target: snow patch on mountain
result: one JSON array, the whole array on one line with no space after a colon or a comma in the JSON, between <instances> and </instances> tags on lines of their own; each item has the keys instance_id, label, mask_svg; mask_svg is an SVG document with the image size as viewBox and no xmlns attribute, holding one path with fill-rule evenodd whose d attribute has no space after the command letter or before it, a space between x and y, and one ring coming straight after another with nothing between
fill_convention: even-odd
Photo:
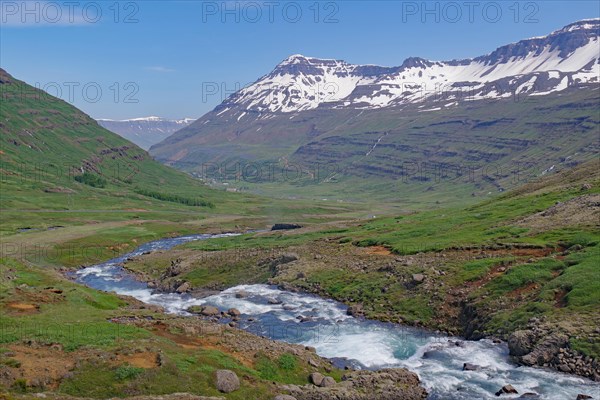
<instances>
[{"instance_id":1,"label":"snow patch on mountain","mask_svg":"<svg viewBox=\"0 0 600 400\"><path fill-rule=\"evenodd\" d=\"M195 118L170 119L154 116L144 117L121 120L99 119L96 121L103 127L131 141L146 150L155 144L165 139L177 131L189 125L196 120Z\"/></svg>"},{"instance_id":2,"label":"snow patch on mountain","mask_svg":"<svg viewBox=\"0 0 600 400\"><path fill-rule=\"evenodd\" d=\"M486 55L470 59L446 61L432 61L419 58L408 58L400 67L384 67L372 65L355 65L339 60L314 58L296 54L285 59L270 73L232 95L214 110L218 115L240 121L248 115L265 120L273 113L292 113L325 107L338 108L373 109L387 107L395 107L430 101L434 99L443 100L443 105L452 104L447 100L470 101L493 98L506 98L523 93L541 95L562 91L575 84L597 83L600 75L600 19L587 19L566 26L548 35L524 40L501 47Z\"/></svg>"}]
</instances>

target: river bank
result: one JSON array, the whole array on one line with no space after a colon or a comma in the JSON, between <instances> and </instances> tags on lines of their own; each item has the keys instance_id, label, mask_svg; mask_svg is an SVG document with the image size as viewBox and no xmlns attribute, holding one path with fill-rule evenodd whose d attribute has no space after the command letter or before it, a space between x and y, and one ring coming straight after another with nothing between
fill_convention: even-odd
<instances>
[{"instance_id":1,"label":"river bank","mask_svg":"<svg viewBox=\"0 0 600 400\"><path fill-rule=\"evenodd\" d=\"M567 250L533 247L473 249L461 249L404 256L393 255L384 248L358 248L348 243L340 243L335 238L282 249L234 249L219 251L196 251L185 249L174 249L168 254L154 254L125 262L125 268L158 290L186 292L198 297L204 297L239 284L264 283L275 284L286 290L306 292L337 300L349 306L349 313L354 316L418 327L475 340L484 338L511 343L510 350L516 361L524 365L548 368L597 380L600 376L600 369L596 358L585 354L572 346L569 338L577 338L586 343L597 343L600 338L593 323L599 316L592 316L583 323L578 315L565 315L559 306L554 317L534 317L535 313L524 314L525 321L499 321L489 316L500 311L519 313L519 308L528 307L537 288L508 294L499 299L493 299L483 290L491 281L523 263L534 266L551 258L565 258ZM459 264L484 266L483 273L463 280L464 272L455 272ZM525 335L530 339L525 345L518 340L521 331L536 332Z\"/></svg>"},{"instance_id":2,"label":"river bank","mask_svg":"<svg viewBox=\"0 0 600 400\"><path fill-rule=\"evenodd\" d=\"M430 368L431 376L437 376L437 380L446 384L464 379L467 390L463 388L463 392L457 398L469 398L464 396L474 395L490 394L504 386L506 382L500 384L499 381L510 377L505 375L510 370L509 374L516 373L521 376L525 370L521 370L510 364L506 347L490 341L470 342L465 342L462 347L447 339L442 343L431 341L431 337L427 337L425 345L420 344L418 336L404 330L399 342L410 343L414 347L411 354L406 358L416 363L411 366L413 371L415 367ZM215 295L199 299L192 296L196 286L188 281L182 283L178 281L194 270L191 264L182 269L182 264L186 258L177 257L173 263L169 263L167 268L179 272L175 274L169 273L169 278L155 282L154 287L166 287L166 285L179 286L187 283L185 290L181 289L172 294L156 293L153 288L146 288L143 294L139 292L140 287L128 288L120 291L125 294L134 295L144 301L157 303L168 302L166 309L172 312L182 312L193 306L200 306L223 296L238 303L243 300L243 296L238 298L227 290ZM307 328L311 326L311 323L322 326L325 320L334 330L342 327L336 325L338 321L349 320L353 323L342 328L351 330L345 336L353 339L360 338L373 333L374 324L378 322L357 319L350 315L347 308L337 304L336 312L332 312L331 306L325 307L328 301L292 292L285 292L287 296L297 296L303 300L297 300L300 304L305 303L317 302L320 307L313 307L313 309L304 310L301 314L305 317L304 324ZM520 386L535 388L542 382L541 388L548 391L547 385L551 385L553 391L562 390L566 387L574 391L565 393L568 397L576 395L579 387L585 390L587 384L583 381L574 381L568 383L569 378L565 375L559 378L546 371L527 369L525 374L536 378L528 382L522 376L510 378L522 381ZM285 310L282 305L286 302L282 302L257 294L258 305L250 306L251 310L244 311L241 305L239 311L249 319L256 319L257 315L271 318L275 315L278 318L283 317L287 324L291 319L294 326L298 326L303 323L297 320L297 310L291 309ZM266 259L258 263L262 269L266 269L275 277L279 276L282 271L288 269L303 258L297 254L287 253L276 255L272 254ZM485 365L479 365L473 364L471 360L464 359L459 369L456 364L443 367L447 375L441 379L440 371L433 371L443 364L444 360L451 360L456 363L456 351L464 351L463 357L489 353L484 357ZM386 327L382 325L377 327L381 331L373 337L372 345L386 346L384 338L392 332L397 336L398 330L396 325ZM332 348L339 349L352 350L352 347L335 345L325 349L321 349L322 353L328 357L335 358L335 353L330 352ZM107 270L99 271L92 268L87 270L90 274L80 271L81 275L95 275L96 278L107 275ZM128 257L129 263L143 261L148 262L147 257L152 256L147 254L140 258L138 256ZM158 253L153 255L165 260L171 258L174 254ZM248 257L239 257L237 262L254 264L253 260ZM438 393L444 393L448 396L447 392L455 383L448 387L437 387ZM476 366L474 372L467 370L463 372L464 364L472 364ZM379 368L385 366L386 362L375 362L370 367ZM276 335L269 332L262 332L265 336L277 339ZM417 349L422 349L416 360L410 358L417 354ZM483 381L498 387L481 386ZM324 344L320 342L314 344L317 349ZM363 322L366 326L367 331L361 332ZM324 307L328 311L319 313L319 309ZM506 359L499 364L492 360ZM554 387L556 382L561 382L560 387ZM216 314L208 318L218 319ZM219 289L217 284L213 286L215 290ZM262 254L258 252L256 256L260 258ZM359 329L359 332L352 332L353 329ZM210 276L219 275L218 271ZM232 264L227 264L227 268L231 268ZM376 350L374 354L383 354ZM439 398L444 398L442 394L438 394ZM317 314L310 316L310 311ZM407 335L410 335L410 340L406 340ZM153 260L150 264L157 266ZM353 357L345 357L349 359L357 359ZM526 393L536 393L534 390ZM469 376L472 372L476 376ZM203 261L206 265L206 256ZM123 282L122 277L118 281ZM479 385L472 382L480 382ZM220 306L217 310L224 308ZM432 378L428 384L431 385ZM125 282L130 283L126 278ZM455 375L460 371L459 376ZM486 378L481 382L482 377ZM219 262L224 261L220 258ZM278 320L280 325L282 321ZM221 315L220 311L216 312ZM397 360L396 356L392 357ZM419 373L422 374L424 370Z\"/></svg>"}]
</instances>

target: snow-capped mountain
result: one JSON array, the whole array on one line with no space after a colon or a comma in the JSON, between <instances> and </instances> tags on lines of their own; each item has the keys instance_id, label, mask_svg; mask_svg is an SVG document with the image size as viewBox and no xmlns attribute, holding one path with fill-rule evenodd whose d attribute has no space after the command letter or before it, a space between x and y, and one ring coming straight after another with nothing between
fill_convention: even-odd
<instances>
[{"instance_id":1,"label":"snow-capped mountain","mask_svg":"<svg viewBox=\"0 0 600 400\"><path fill-rule=\"evenodd\" d=\"M345 108L370 109L386 107L398 107L437 100L439 107L449 107L460 101L510 97L518 95L542 95L557 92L577 84L598 83L600 72L600 43L599 39L600 19L590 19L571 24L546 36L527 39L501 47L489 54L471 59L444 61L432 61L419 58L409 58L397 67L383 67L367 65L354 65L338 60L318 59L295 54L281 62L272 72L234 94L214 110L218 115L225 114L238 120L264 113L290 113L318 108Z\"/></svg>"},{"instance_id":2,"label":"snow-capped mountain","mask_svg":"<svg viewBox=\"0 0 600 400\"><path fill-rule=\"evenodd\" d=\"M160 142L168 137L178 130L189 125L196 120L192 118L186 118L178 120L167 119L155 116L136 118L124 120L98 119L97 122L105 128L131 141L147 151L153 145Z\"/></svg>"},{"instance_id":3,"label":"snow-capped mountain","mask_svg":"<svg viewBox=\"0 0 600 400\"><path fill-rule=\"evenodd\" d=\"M448 61L433 61L412 57L396 67L350 64L343 61L293 55L277 65L273 71L232 95L212 111L150 149L150 153L158 160L192 172L201 173L204 163L221 163L226 161L295 163L309 170L317 164L344 168L354 176L398 179L406 163L434 162L463 167L472 163L503 163L503 172L524 160L544 167L586 161L598 148L598 98L600 91L600 18L574 22L543 37L530 38L500 47L488 54L474 58Z\"/></svg>"}]
</instances>

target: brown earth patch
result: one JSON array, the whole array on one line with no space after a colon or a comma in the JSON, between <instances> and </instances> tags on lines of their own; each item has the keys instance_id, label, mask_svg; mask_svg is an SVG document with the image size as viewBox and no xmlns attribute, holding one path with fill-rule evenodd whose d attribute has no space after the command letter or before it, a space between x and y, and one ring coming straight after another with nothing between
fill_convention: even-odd
<instances>
[{"instance_id":1,"label":"brown earth patch","mask_svg":"<svg viewBox=\"0 0 600 400\"><path fill-rule=\"evenodd\" d=\"M531 283L529 284L521 287L514 290L509 293L508 292L508 296L516 298L524 296L532 292L533 292L539 288L539 284L537 283Z\"/></svg>"},{"instance_id":2,"label":"brown earth patch","mask_svg":"<svg viewBox=\"0 0 600 400\"><path fill-rule=\"evenodd\" d=\"M15 288L13 293L11 296L13 301L5 305L9 312L15 315L23 315L34 314L38 312L41 304L47 304L56 303L62 301L65 297L62 290L50 287L45 289L37 291L34 291L30 288L25 289L19 288Z\"/></svg>"},{"instance_id":3,"label":"brown earth patch","mask_svg":"<svg viewBox=\"0 0 600 400\"><path fill-rule=\"evenodd\" d=\"M383 246L372 246L365 248L365 254L376 255L380 255L387 256L392 254L391 251L387 248Z\"/></svg>"},{"instance_id":4,"label":"brown earth patch","mask_svg":"<svg viewBox=\"0 0 600 400\"><path fill-rule=\"evenodd\" d=\"M188 336L187 335L177 334L170 332L168 326L161 322L154 325L151 330L157 335L168 339L180 346L187 349L197 349L201 347L201 343L199 339Z\"/></svg>"},{"instance_id":5,"label":"brown earth patch","mask_svg":"<svg viewBox=\"0 0 600 400\"><path fill-rule=\"evenodd\" d=\"M13 310L16 313L21 315L24 314L33 314L38 312L39 310L39 305L20 303L11 303L7 305L9 309Z\"/></svg>"},{"instance_id":6,"label":"brown earth patch","mask_svg":"<svg viewBox=\"0 0 600 400\"><path fill-rule=\"evenodd\" d=\"M71 353L67 356L59 346L41 347L31 347L23 345L13 345L8 348L16 354L13 358L20 362L20 367L12 370L11 372L14 379L25 379L30 386L43 386L47 388L56 389L59 385L62 378L75 367L75 360L78 358Z\"/></svg>"},{"instance_id":7,"label":"brown earth patch","mask_svg":"<svg viewBox=\"0 0 600 400\"><path fill-rule=\"evenodd\" d=\"M218 343L224 339L219 335L212 335L200 337L183 334L177 334L169 331L167 325L161 322L154 325L153 333L166 338L174 342L181 347L186 349L193 350L199 349L216 350L229 355L236 359L247 367L252 368L254 367L253 354L248 353L241 351L231 351L234 347L222 345Z\"/></svg>"},{"instance_id":8,"label":"brown earth patch","mask_svg":"<svg viewBox=\"0 0 600 400\"><path fill-rule=\"evenodd\" d=\"M566 297L568 293L568 291L564 290L560 290L555 293L554 300L555 302L554 307L557 308L562 308L567 306L567 302Z\"/></svg>"}]
</instances>

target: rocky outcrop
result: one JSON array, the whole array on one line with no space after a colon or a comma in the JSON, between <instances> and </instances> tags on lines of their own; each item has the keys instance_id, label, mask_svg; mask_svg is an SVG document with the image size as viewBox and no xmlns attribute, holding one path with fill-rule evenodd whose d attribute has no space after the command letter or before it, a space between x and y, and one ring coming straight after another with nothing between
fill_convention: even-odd
<instances>
[{"instance_id":1,"label":"rocky outcrop","mask_svg":"<svg viewBox=\"0 0 600 400\"><path fill-rule=\"evenodd\" d=\"M508 340L508 344L510 355L520 357L524 356L532 352L534 347L536 338L534 332L527 330L522 331L517 331L510 335Z\"/></svg>"},{"instance_id":2,"label":"rocky outcrop","mask_svg":"<svg viewBox=\"0 0 600 400\"><path fill-rule=\"evenodd\" d=\"M565 373L570 373L590 378L596 381L600 381L600 363L596 360L571 349L569 345L569 336L563 333L553 332L548 332L541 328L535 328L531 329L523 330L513 332L508 339L508 343L510 355L514 357L516 361L523 365L552 368Z\"/></svg>"},{"instance_id":3,"label":"rocky outcrop","mask_svg":"<svg viewBox=\"0 0 600 400\"><path fill-rule=\"evenodd\" d=\"M191 306L185 311L187 311L194 314L199 314L199 315L211 317L220 315L220 313L219 309L213 306Z\"/></svg>"},{"instance_id":4,"label":"rocky outcrop","mask_svg":"<svg viewBox=\"0 0 600 400\"><path fill-rule=\"evenodd\" d=\"M531 352L521 357L520 361L524 364L530 366L543 366L551 362L559 353L561 349L565 349L568 345L569 340L568 336L561 334L551 334L551 335L541 338L535 345Z\"/></svg>"},{"instance_id":5,"label":"rocky outcrop","mask_svg":"<svg viewBox=\"0 0 600 400\"><path fill-rule=\"evenodd\" d=\"M384 369L377 371L352 371L344 375L341 382L335 382L331 377L323 377L319 387L312 384L303 386L289 385L281 387L298 400L328 400L332 399L343 400L373 400L373 394L377 393L377 400L420 400L428 397L425 389L419 386L419 379L417 375L405 369ZM326 385L322 384L327 381Z\"/></svg>"},{"instance_id":6,"label":"rocky outcrop","mask_svg":"<svg viewBox=\"0 0 600 400\"><path fill-rule=\"evenodd\" d=\"M288 252L275 257L271 257L260 261L257 265L267 267L271 272L275 276L278 272L278 267L283 265L288 264L299 259L299 257L296 253L292 253Z\"/></svg>"}]
</instances>

